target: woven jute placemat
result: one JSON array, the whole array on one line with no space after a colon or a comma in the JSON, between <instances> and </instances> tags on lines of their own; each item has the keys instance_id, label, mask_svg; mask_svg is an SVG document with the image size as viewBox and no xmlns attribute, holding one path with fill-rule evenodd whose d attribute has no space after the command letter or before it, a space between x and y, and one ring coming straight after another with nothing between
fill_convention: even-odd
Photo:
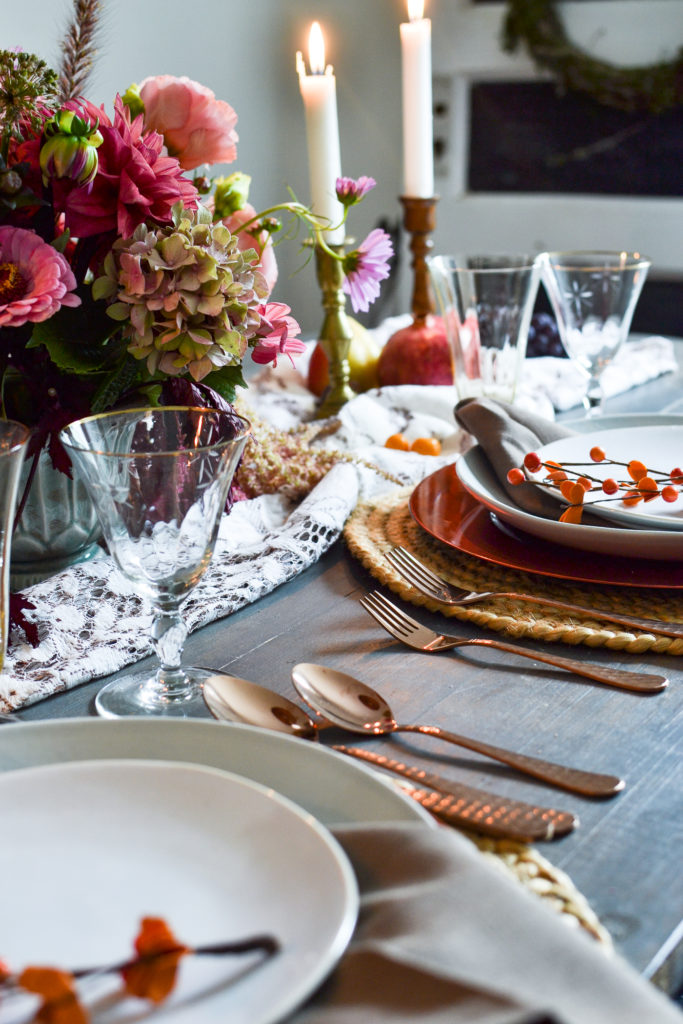
<instances>
[{"instance_id":1,"label":"woven jute placemat","mask_svg":"<svg viewBox=\"0 0 683 1024\"><path fill-rule=\"evenodd\" d=\"M646 653L683 655L683 640L634 631L601 621L597 611L589 616L563 612L542 603L544 596L621 613L683 622L683 592L668 589L597 585L570 581L506 568L457 551L427 534L412 518L409 507L411 488L400 488L378 499L359 504L345 526L344 537L349 549L377 580L409 602L514 637L528 637L538 641L599 646L639 655ZM385 555L395 545L403 545L435 572L454 585L471 590L482 591L495 589L531 593L538 597L538 604L505 598L496 598L468 607L446 607L430 600L404 581L386 560Z\"/></svg>"},{"instance_id":2,"label":"woven jute placemat","mask_svg":"<svg viewBox=\"0 0 683 1024\"><path fill-rule=\"evenodd\" d=\"M533 847L522 842L477 836L471 833L464 833L492 863L525 887L527 891L544 900L546 906L560 914L563 922L572 927L580 927L599 943L606 951L613 951L612 939L585 897L577 888L567 874L556 867Z\"/></svg>"}]
</instances>

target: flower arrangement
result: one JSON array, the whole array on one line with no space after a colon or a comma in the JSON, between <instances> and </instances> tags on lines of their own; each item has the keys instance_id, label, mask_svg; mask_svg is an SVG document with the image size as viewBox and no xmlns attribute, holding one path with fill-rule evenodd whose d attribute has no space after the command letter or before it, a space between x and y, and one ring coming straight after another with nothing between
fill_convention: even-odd
<instances>
[{"instance_id":1,"label":"flower arrangement","mask_svg":"<svg viewBox=\"0 0 683 1024\"><path fill-rule=\"evenodd\" d=\"M212 180L198 171L203 166L236 159L236 111L199 83L166 75L149 78L116 98L112 116L83 97L84 69L88 67L98 0L75 0L75 22L63 48L64 60L60 77L32 54L0 50L0 413L34 427L33 454L47 444L55 466L68 472L68 462L55 437L70 420L125 402L225 405L245 386L241 367L247 355L260 365L303 352L298 325L287 305L270 299L278 275L273 236L282 227L275 214L287 214L304 225L315 242L343 264L345 288L355 310L366 309L379 293L392 251L388 235L377 228L352 253L333 252L325 243L326 224L293 197L259 214L248 203L249 176L239 172ZM338 179L337 191L346 215L374 184L373 179Z\"/></svg>"}]
</instances>

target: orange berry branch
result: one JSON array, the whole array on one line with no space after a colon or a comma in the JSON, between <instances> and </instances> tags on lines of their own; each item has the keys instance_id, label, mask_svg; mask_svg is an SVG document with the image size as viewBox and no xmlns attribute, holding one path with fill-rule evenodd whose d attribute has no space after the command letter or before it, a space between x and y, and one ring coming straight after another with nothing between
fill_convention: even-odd
<instances>
[{"instance_id":1,"label":"orange berry branch","mask_svg":"<svg viewBox=\"0 0 683 1024\"><path fill-rule=\"evenodd\" d=\"M536 486L559 489L568 506L559 518L559 522L580 523L584 506L588 494L600 495L594 501L618 500L627 507L635 505L641 501L648 502L659 496L668 504L677 501L683 481L683 469L677 467L668 472L650 469L637 459L626 462L621 462L608 458L602 448L596 445L589 452L591 462L561 464L551 460L544 462L536 452L526 453L521 468L515 467L508 471L507 480L512 486L530 482ZM610 477L602 480L584 470L592 462L625 468L629 478L620 480ZM532 476L546 469L545 479L537 480Z\"/></svg>"},{"instance_id":2,"label":"orange berry branch","mask_svg":"<svg viewBox=\"0 0 683 1024\"><path fill-rule=\"evenodd\" d=\"M123 994L147 1000L158 1005L169 996L175 986L179 962L185 955L237 955L259 951L270 957L279 950L277 939L269 935L258 935L230 942L192 948L179 941L162 918L144 917L141 923L140 930L134 942L135 955L126 961L104 966L67 971L52 967L28 966L16 975L0 960L0 999L4 990L14 993L18 990L38 996L42 1001L31 1021L42 1024L88 1024L89 1016L79 999L76 987L77 979L119 973L123 983Z\"/></svg>"}]
</instances>

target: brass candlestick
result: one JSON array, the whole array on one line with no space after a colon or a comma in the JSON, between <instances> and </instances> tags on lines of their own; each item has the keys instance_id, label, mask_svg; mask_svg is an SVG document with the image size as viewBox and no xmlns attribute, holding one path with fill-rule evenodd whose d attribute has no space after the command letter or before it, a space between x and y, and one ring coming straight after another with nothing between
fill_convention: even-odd
<instances>
[{"instance_id":1,"label":"brass candlestick","mask_svg":"<svg viewBox=\"0 0 683 1024\"><path fill-rule=\"evenodd\" d=\"M341 261L316 244L315 253L317 277L322 293L322 305L325 313L318 340L327 357L329 366L329 385L316 412L316 419L335 415L345 403L356 395L349 383L350 372L348 356L352 338L351 326L345 311L345 295L342 287L344 276ZM329 245L332 251L341 255L344 251L344 245Z\"/></svg>"}]
</instances>

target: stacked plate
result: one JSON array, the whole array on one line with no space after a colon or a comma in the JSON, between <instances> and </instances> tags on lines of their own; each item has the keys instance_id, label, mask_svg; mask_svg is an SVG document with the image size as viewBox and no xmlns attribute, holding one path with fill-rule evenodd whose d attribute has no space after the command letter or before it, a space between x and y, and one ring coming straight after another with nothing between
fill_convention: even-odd
<instances>
[{"instance_id":1,"label":"stacked plate","mask_svg":"<svg viewBox=\"0 0 683 1024\"><path fill-rule=\"evenodd\" d=\"M143 916L163 917L180 942L194 946L226 942L265 932L276 937L281 950L264 962L261 954L183 958L176 990L159 1008L116 996L118 979L84 982L84 996L112 1022L144 1019L148 1015L182 1024L267 1024L282 1019L314 991L345 951L357 920L358 892L353 869L328 826L337 823L432 820L413 801L359 765L318 745L248 727L193 720L136 719L122 720L75 719L7 726L0 736L0 795L3 823L0 872L6 880L0 926L2 960L15 969L45 963L71 969L123 962L133 955L132 944ZM0 1022L12 1022L17 1000L6 998L0 1006Z\"/></svg>"},{"instance_id":2,"label":"stacked plate","mask_svg":"<svg viewBox=\"0 0 683 1024\"><path fill-rule=\"evenodd\" d=\"M513 503L479 445L474 447L455 463L418 485L410 503L413 516L428 532L461 551L514 568L576 580L655 587L683 587L683 495L670 505L659 498L627 508L620 502L599 502L590 508L603 521L598 525L559 523L562 499L558 493L558 519L532 515ZM600 444L610 459L626 462L637 458L651 468L667 472L683 464L683 416L640 415L604 417L598 421L584 420L569 424L576 434L539 449L541 459L586 464L591 446ZM590 475L626 477L623 467L590 463Z\"/></svg>"}]
</instances>

